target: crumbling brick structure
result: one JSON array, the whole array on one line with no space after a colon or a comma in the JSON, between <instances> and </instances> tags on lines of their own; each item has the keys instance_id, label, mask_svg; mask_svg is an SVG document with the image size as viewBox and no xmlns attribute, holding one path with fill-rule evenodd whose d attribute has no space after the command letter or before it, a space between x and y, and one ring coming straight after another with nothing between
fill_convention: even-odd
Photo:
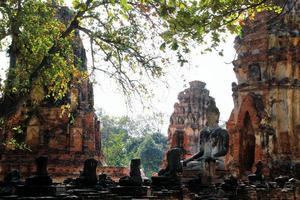
<instances>
[{"instance_id":1,"label":"crumbling brick structure","mask_svg":"<svg viewBox=\"0 0 300 200\"><path fill-rule=\"evenodd\" d=\"M93 90L92 85L88 79L80 77L74 77L72 83L66 96L60 102L46 100L33 109L24 104L20 105L15 114L5 121L5 123L0 128L0 139L1 143L0 150L0 181L6 173L13 169L18 169L23 177L29 176L35 171L34 166L34 159L39 156L48 156L48 172L55 178L74 176L78 176L79 172L82 168L84 161L88 158L94 158L100 162L100 164L104 164L103 156L101 152L100 125L94 110ZM75 31L75 37L73 47L73 52L76 59L74 64L82 71L87 71L87 60L85 50L78 31ZM13 150L8 142L5 147L1 144L11 140L13 137L20 143L24 143L28 146L30 150ZM70 11L66 8L60 8L58 17L63 21L70 18ZM66 104L70 105L70 109L63 113L62 112L61 106ZM18 135L13 131L20 131Z\"/></svg>"},{"instance_id":2,"label":"crumbling brick structure","mask_svg":"<svg viewBox=\"0 0 300 200\"><path fill-rule=\"evenodd\" d=\"M209 95L209 91L205 87L206 83L199 81L193 81L189 83L191 88L186 89L182 92L179 93L178 98L179 102L174 104L174 111L170 118L170 123L168 131L168 135L169 149L177 147L183 149L183 158L187 158L199 151L200 131L205 127L207 119L207 111L209 110L219 116L219 111L216 106L214 98Z\"/></svg>"},{"instance_id":3,"label":"crumbling brick structure","mask_svg":"<svg viewBox=\"0 0 300 200\"><path fill-rule=\"evenodd\" d=\"M290 173L289 170L295 163L300 162L300 71L300 4L296 1L289 1L286 10L287 12L281 15L265 12L257 14L253 20L247 19L244 23L241 35L236 38L235 43L235 48L237 52L237 58L233 63L238 83L233 83L232 87L234 103L234 108L230 117L227 123L227 128L230 135L230 148L226 160L228 168L235 171L240 174L254 170L255 163L261 160L265 165L264 175L276 176L277 174Z\"/></svg>"}]
</instances>

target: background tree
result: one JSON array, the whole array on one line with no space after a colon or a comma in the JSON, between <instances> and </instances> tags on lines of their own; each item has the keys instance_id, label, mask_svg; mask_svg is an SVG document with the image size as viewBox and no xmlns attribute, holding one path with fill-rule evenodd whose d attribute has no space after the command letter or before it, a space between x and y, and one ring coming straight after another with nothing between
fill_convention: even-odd
<instances>
[{"instance_id":1,"label":"background tree","mask_svg":"<svg viewBox=\"0 0 300 200\"><path fill-rule=\"evenodd\" d=\"M143 138L143 142L140 145L139 149L139 153L141 160L142 165L146 176L151 177L152 174L159 171L160 164L162 163L163 158L166 148L163 147L167 144L166 139L163 141L156 143L154 139L153 140L153 135L148 135Z\"/></svg>"},{"instance_id":2,"label":"background tree","mask_svg":"<svg viewBox=\"0 0 300 200\"><path fill-rule=\"evenodd\" d=\"M124 132L117 132L119 133L110 132L109 137L106 137L108 138L102 140L103 144L102 149L106 159L107 164L110 166L118 166L116 167L124 166L128 166L129 161L127 153L126 144L128 139L126 133Z\"/></svg>"},{"instance_id":3,"label":"background tree","mask_svg":"<svg viewBox=\"0 0 300 200\"><path fill-rule=\"evenodd\" d=\"M139 128L135 134L132 130L127 129L141 120L141 116L137 119L131 119L127 116L121 117L113 117L105 115L101 115L100 119L102 123L101 127L102 143L102 149L106 159L107 164L111 166L129 166L130 160L134 158L141 158L142 166L146 176L150 177L153 172L157 172L162 161L164 152L167 146L167 138L159 132L157 132L159 128L150 126L152 127L149 129L149 119L139 124ZM148 131L141 133L145 130L149 130ZM157 130L154 133L153 130Z\"/></svg>"}]
</instances>

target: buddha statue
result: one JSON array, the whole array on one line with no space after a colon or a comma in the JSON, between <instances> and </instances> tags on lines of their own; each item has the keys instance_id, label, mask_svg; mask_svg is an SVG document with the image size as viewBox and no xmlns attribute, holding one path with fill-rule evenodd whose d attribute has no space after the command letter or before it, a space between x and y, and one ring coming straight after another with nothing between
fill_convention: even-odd
<instances>
[{"instance_id":1,"label":"buddha statue","mask_svg":"<svg viewBox=\"0 0 300 200\"><path fill-rule=\"evenodd\" d=\"M180 160L182 153L182 149L180 148L171 148L167 153L167 165L165 169L161 169L158 174L159 176L172 177L177 177L178 173L182 172L182 167L180 161Z\"/></svg>"},{"instance_id":2,"label":"buddha statue","mask_svg":"<svg viewBox=\"0 0 300 200\"><path fill-rule=\"evenodd\" d=\"M215 109L208 109L207 114L207 121L206 126L200 133L200 147L199 152L187 159L183 160L183 165L185 169L198 170L205 172L209 176L213 175L215 170L225 170L224 161L224 156L227 154L229 145L229 136L227 130L223 129L218 126L219 116L219 111Z\"/></svg>"},{"instance_id":3,"label":"buddha statue","mask_svg":"<svg viewBox=\"0 0 300 200\"><path fill-rule=\"evenodd\" d=\"M152 179L151 188L154 190L161 190L161 188L165 188L169 190L177 190L182 187L181 186L181 179L179 175L182 171L182 166L180 160L181 160L182 150L181 148L171 148L167 153L167 164L166 168L162 169L158 172L158 176L152 176L151 179Z\"/></svg>"}]
</instances>

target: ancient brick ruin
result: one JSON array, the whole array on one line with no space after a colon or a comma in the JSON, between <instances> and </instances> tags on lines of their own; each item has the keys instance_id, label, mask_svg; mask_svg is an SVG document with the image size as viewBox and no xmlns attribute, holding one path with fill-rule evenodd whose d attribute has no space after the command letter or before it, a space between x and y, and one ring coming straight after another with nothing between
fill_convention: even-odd
<instances>
[{"instance_id":1,"label":"ancient brick ruin","mask_svg":"<svg viewBox=\"0 0 300 200\"><path fill-rule=\"evenodd\" d=\"M94 110L93 90L92 85L89 80L81 77L75 77L67 94L61 102L45 101L39 106L33 109L27 106L20 106L15 114L7 120L5 124L0 129L0 141L9 141L14 136L19 143L24 143L28 145L31 150L11 150L11 145L1 146L0 155L0 180L8 172L13 169L18 169L21 173L22 177L28 176L34 172L34 159L39 156L47 156L49 161L48 169L50 174L55 178L74 176L78 176L84 162L87 158L94 158L103 164L103 156L101 152L100 125ZM82 71L87 71L87 60L84 48L78 31L76 31L73 47L73 51L75 56L75 65ZM61 8L58 17L64 22L70 18L70 12L65 8ZM61 105L70 104L70 109L63 114L62 113ZM19 127L24 132L21 134L14 134L15 127ZM80 83L77 79L81 79Z\"/></svg>"},{"instance_id":2,"label":"ancient brick ruin","mask_svg":"<svg viewBox=\"0 0 300 200\"><path fill-rule=\"evenodd\" d=\"M227 157L227 167L233 172L241 175L254 170L255 164L259 161L264 162L264 174L268 176L275 177L281 174L290 174L289 169L300 161L300 92L299 88L300 84L300 37L299 33L300 29L300 4L296 1L289 1L285 14L279 16L273 13L260 13L256 15L254 20L246 20L243 26L242 35L236 38L235 45L237 53L237 58L233 63L238 83L233 83L232 91L233 89L234 108L227 124L227 128L230 134L230 148Z\"/></svg>"},{"instance_id":3,"label":"ancient brick ruin","mask_svg":"<svg viewBox=\"0 0 300 200\"><path fill-rule=\"evenodd\" d=\"M210 110L218 115L219 115L219 111L216 106L214 98L209 95L209 91L205 87L206 83L199 81L192 81L189 88L179 93L178 98L179 102L174 104L174 111L170 118L170 124L168 130L168 135L169 149L178 147L183 149L183 158L186 158L194 154L199 151L199 147L200 131L205 127L207 119L207 111Z\"/></svg>"},{"instance_id":4,"label":"ancient brick ruin","mask_svg":"<svg viewBox=\"0 0 300 200\"><path fill-rule=\"evenodd\" d=\"M55 187L56 191L51 196L55 199L71 199L75 198L88 199L236 199L264 200L287 199L300 199L300 94L300 4L296 1L289 1L286 14L280 15L265 12L257 14L254 20L245 20L242 33L236 40L237 59L232 63L239 83L232 83L234 108L227 124L229 135L229 152L228 148L228 135L212 132L214 127L207 126L209 121L216 122L220 112L202 81L192 81L190 87L177 95L179 102L174 105L174 111L170 119L169 132L169 149L165 161L165 168L152 178L152 184L142 179L140 171L140 159L132 160L129 176L124 177L117 183L108 178L104 173L120 176L128 173L128 168L102 167L97 169L97 161L103 162L100 145L99 123L93 109L92 87L88 79L79 84L74 84L64 101L70 103L73 118L71 122L67 112L61 117L60 105L55 105L45 102L26 118L26 107L20 107L17 113L6 122L5 127L1 127L0 140L9 140L12 135L12 128L21 123L26 127L25 134L16 139L30 144L31 152L1 150L0 175L6 174L10 169L19 169L24 176L34 173L34 158L46 154L49 159L48 170L49 176L56 177L72 175L76 172L78 178L62 186L49 184L44 188L34 185L34 189L49 189ZM185 174L186 170L182 160L203 149L211 154L204 153L201 162L205 163L204 167L190 170L191 174ZM218 144L224 144L226 151L226 169L217 171L215 167L219 157L215 153L214 148L220 150ZM84 49L79 36L75 53L83 60L82 69L86 70ZM202 149L200 139L201 131L205 135ZM59 187L65 188L66 192L58 195ZM82 169L85 158L88 161ZM12 195L6 199L18 198ZM79 173L83 168L83 174Z\"/></svg>"}]
</instances>

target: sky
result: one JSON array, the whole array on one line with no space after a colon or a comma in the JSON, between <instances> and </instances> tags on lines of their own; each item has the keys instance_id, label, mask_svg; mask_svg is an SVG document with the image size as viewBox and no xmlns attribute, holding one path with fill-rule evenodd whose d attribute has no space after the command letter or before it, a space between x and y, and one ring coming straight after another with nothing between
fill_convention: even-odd
<instances>
[{"instance_id":1,"label":"sky","mask_svg":"<svg viewBox=\"0 0 300 200\"><path fill-rule=\"evenodd\" d=\"M192 49L188 64L183 67L179 67L179 64L173 66L169 66L166 76L161 78L167 82L167 85L159 81L151 84L154 89L154 96L152 103L151 111L146 110L143 110L137 100L130 110L126 105L123 96L115 89L114 89L107 79L107 83L103 84L104 80L102 80L101 86L94 86L95 104L96 108L103 108L106 114L108 114L116 116L127 115L135 117L139 115L149 114L152 112L160 112L164 114L164 123L161 128L163 133L167 133L168 122L173 110L174 103L178 102L177 97L178 93L189 87L189 81L199 80L206 83L206 87L210 92L210 96L215 97L216 104L220 111L220 124L224 124L228 120L233 107L233 103L231 85L232 82L236 82L236 79L231 62L234 60L235 52L233 48L234 36L229 36L224 44L220 45L224 50L224 56L219 56L217 52L209 53L202 55L200 51L200 47Z\"/></svg>"}]
</instances>

